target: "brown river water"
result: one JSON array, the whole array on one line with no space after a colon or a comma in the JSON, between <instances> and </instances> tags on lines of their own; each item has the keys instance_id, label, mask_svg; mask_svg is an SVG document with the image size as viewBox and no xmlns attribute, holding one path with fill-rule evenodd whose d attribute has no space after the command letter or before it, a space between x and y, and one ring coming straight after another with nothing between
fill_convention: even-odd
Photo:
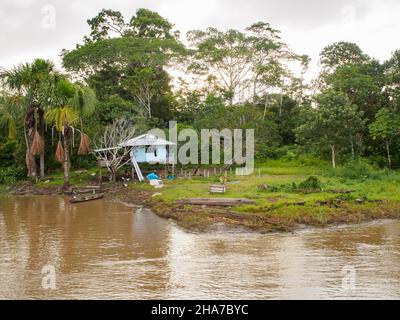
<instances>
[{"instance_id":1,"label":"brown river water","mask_svg":"<svg viewBox=\"0 0 400 320\"><path fill-rule=\"evenodd\" d=\"M363 225L314 230L307 229L291 234L262 234L218 226L205 233L190 233L176 226L174 222L162 219L145 209L140 209L102 200L72 205L63 196L21 197L0 198L0 299L240 299L357 299L361 298L386 299L400 299L400 221L382 221ZM55 290L42 288L42 268L47 265L55 267Z\"/></svg>"}]
</instances>

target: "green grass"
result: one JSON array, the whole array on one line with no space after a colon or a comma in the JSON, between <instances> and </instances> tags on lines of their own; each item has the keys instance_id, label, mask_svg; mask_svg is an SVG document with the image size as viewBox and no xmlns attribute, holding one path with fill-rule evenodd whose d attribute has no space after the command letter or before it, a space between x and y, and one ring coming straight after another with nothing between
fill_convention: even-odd
<instances>
[{"instance_id":1,"label":"green grass","mask_svg":"<svg viewBox=\"0 0 400 320\"><path fill-rule=\"evenodd\" d=\"M173 181L164 180L165 188L156 191L147 182L130 184L131 189L125 189L133 200L142 199L160 216L174 219L184 226L190 228L203 228L216 220L252 228L261 228L265 230L282 231L293 230L295 224L299 223L317 226L323 226L333 223L356 223L375 219L400 217L400 172L389 173L372 168L364 175L363 167L353 163L348 167L332 170L327 162L306 158L302 160L290 161L276 160L256 163L254 174L247 176L237 176L233 173L228 174L227 194L217 195L210 195L209 191L210 185L220 183L218 174L209 178L195 177L191 180L179 178ZM245 198L255 201L254 205L239 206L232 209L237 218L232 218L227 211L218 212L212 208L205 209L175 205L177 200L189 198L210 198L208 197L231 198ZM97 179L98 168L94 168L81 173L71 170L70 179L72 185L86 185ZM323 192L305 193L298 190L300 184L311 176L317 177ZM36 187L43 188L63 185L63 172L58 172L51 175L52 179L48 184L43 181L38 183ZM328 190L355 190L349 194L334 194ZM367 199L372 201L358 204L356 199ZM0 186L0 192L7 192L6 186ZM160 193L157 197L148 197L155 192ZM260 185L268 186L267 190L259 189ZM372 200L382 200L384 203L377 203ZM304 205L298 204L305 201ZM339 201L340 206L336 207Z\"/></svg>"},{"instance_id":2,"label":"green grass","mask_svg":"<svg viewBox=\"0 0 400 320\"><path fill-rule=\"evenodd\" d=\"M385 173L380 174L378 179L372 179L352 180L339 177L331 176L331 171L327 172L327 163L322 163L318 166L300 166L294 162L271 161L258 164L263 166L255 169L255 173L250 176L241 176L229 175L227 193L222 195L212 195L212 197L231 198L247 198L255 201L256 205L241 206L235 210L242 212L265 212L280 205L305 201L307 206L313 206L319 201L326 201L338 199L350 201L362 198L370 200L379 200L400 201L400 174L396 172L389 175ZM165 180L165 187L158 198L167 203L172 203L178 200L187 198L210 197L209 190L210 185L218 183L218 177L208 178L179 179L171 182ZM290 190L292 183L298 184L312 175L317 177L321 181L323 190L352 190L356 191L348 195L342 195L326 192L305 194ZM263 184L277 188L277 192L260 191L258 187Z\"/></svg>"},{"instance_id":3,"label":"green grass","mask_svg":"<svg viewBox=\"0 0 400 320\"><path fill-rule=\"evenodd\" d=\"M98 168L93 168L87 170L84 172L76 173L81 170L74 170L70 171L70 185L84 185L90 182L95 180L98 174ZM62 171L58 171L50 175L49 174L50 182L46 183L47 178L37 183L37 186L43 188L55 186L59 186L63 185L64 181L64 176Z\"/></svg>"}]
</instances>

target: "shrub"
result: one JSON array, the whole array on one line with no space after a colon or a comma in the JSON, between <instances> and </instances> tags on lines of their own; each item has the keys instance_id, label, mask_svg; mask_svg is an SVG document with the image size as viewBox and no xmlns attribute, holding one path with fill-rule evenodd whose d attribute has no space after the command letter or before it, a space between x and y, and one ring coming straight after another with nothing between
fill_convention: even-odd
<instances>
[{"instance_id":1,"label":"shrub","mask_svg":"<svg viewBox=\"0 0 400 320\"><path fill-rule=\"evenodd\" d=\"M21 167L10 167L6 168L0 168L0 184L10 184L14 183L19 180L23 179L26 175L26 169Z\"/></svg>"},{"instance_id":2,"label":"shrub","mask_svg":"<svg viewBox=\"0 0 400 320\"><path fill-rule=\"evenodd\" d=\"M0 144L0 167L2 167L6 168L15 164L16 163L15 159L14 154L19 144L15 141L7 141L6 143L2 144Z\"/></svg>"},{"instance_id":3,"label":"shrub","mask_svg":"<svg viewBox=\"0 0 400 320\"><path fill-rule=\"evenodd\" d=\"M360 159L352 160L348 162L343 166L335 169L331 169L327 174L346 179L354 180L373 179L381 179L381 173L377 172L366 160Z\"/></svg>"},{"instance_id":4,"label":"shrub","mask_svg":"<svg viewBox=\"0 0 400 320\"><path fill-rule=\"evenodd\" d=\"M322 189L320 180L316 177L314 176L310 176L309 178L302 182L298 185L298 189Z\"/></svg>"}]
</instances>

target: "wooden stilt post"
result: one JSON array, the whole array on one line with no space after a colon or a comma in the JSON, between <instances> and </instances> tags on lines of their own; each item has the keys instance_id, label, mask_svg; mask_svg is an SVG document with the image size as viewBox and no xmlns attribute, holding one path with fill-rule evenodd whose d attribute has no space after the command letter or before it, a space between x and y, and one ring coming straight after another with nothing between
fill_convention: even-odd
<instances>
[{"instance_id":1,"label":"wooden stilt post","mask_svg":"<svg viewBox=\"0 0 400 320\"><path fill-rule=\"evenodd\" d=\"M103 184L102 183L102 169L100 160L98 161L99 171L99 185Z\"/></svg>"}]
</instances>

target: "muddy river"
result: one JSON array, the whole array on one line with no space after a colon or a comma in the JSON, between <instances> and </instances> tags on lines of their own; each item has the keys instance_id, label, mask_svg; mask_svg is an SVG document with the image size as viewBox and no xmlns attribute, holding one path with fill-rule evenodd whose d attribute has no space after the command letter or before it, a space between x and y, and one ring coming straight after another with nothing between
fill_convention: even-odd
<instances>
[{"instance_id":1,"label":"muddy river","mask_svg":"<svg viewBox=\"0 0 400 320\"><path fill-rule=\"evenodd\" d=\"M0 198L0 299L219 299L357 299L361 298L390 299L400 299L400 221L382 221L364 225L316 230L307 229L291 234L262 234L217 226L206 233L190 233L176 226L174 222L162 219L145 209L140 209L102 200L72 205L64 197L45 196L41 197L14 197Z\"/></svg>"}]
</instances>

